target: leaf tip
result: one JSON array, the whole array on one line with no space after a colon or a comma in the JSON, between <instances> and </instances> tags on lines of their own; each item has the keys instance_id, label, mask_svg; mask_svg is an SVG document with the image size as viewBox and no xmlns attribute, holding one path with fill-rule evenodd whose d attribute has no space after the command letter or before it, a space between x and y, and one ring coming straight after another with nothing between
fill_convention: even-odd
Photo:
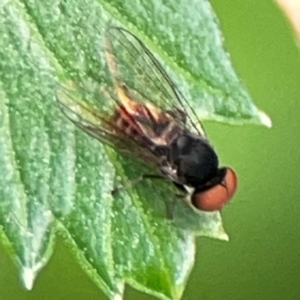
<instances>
[{"instance_id":1,"label":"leaf tip","mask_svg":"<svg viewBox=\"0 0 300 300\"><path fill-rule=\"evenodd\" d=\"M229 241L229 237L224 228L223 229L223 225L222 223L218 231L217 239L224 241Z\"/></svg>"},{"instance_id":2,"label":"leaf tip","mask_svg":"<svg viewBox=\"0 0 300 300\"><path fill-rule=\"evenodd\" d=\"M122 300L123 298L124 297L120 294L114 294L112 298L112 300Z\"/></svg>"},{"instance_id":3,"label":"leaf tip","mask_svg":"<svg viewBox=\"0 0 300 300\"><path fill-rule=\"evenodd\" d=\"M36 274L32 268L25 267L22 269L21 276L22 280L24 285L27 290L32 290L34 282L36 275Z\"/></svg>"},{"instance_id":4,"label":"leaf tip","mask_svg":"<svg viewBox=\"0 0 300 300\"><path fill-rule=\"evenodd\" d=\"M270 128L272 127L272 121L268 115L262 111L258 111L258 114L260 122L267 127Z\"/></svg>"},{"instance_id":5,"label":"leaf tip","mask_svg":"<svg viewBox=\"0 0 300 300\"><path fill-rule=\"evenodd\" d=\"M229 241L229 237L224 231L224 233L220 235L220 239L224 241Z\"/></svg>"}]
</instances>

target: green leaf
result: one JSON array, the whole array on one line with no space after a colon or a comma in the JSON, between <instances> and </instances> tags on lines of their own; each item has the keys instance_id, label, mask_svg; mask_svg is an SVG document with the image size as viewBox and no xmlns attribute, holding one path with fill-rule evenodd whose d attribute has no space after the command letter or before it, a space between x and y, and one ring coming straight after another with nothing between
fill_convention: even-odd
<instances>
[{"instance_id":1,"label":"green leaf","mask_svg":"<svg viewBox=\"0 0 300 300\"><path fill-rule=\"evenodd\" d=\"M108 22L126 27L143 40L166 68L169 74L202 118L233 123L258 123L270 125L269 119L256 108L234 72L223 46L217 20L207 1L140 1L51 1L25 0L21 1L5 1L0 4L0 209L1 239L20 268L20 274L26 288L31 289L37 273L47 263L53 251L55 232L60 231L77 260L99 287L112 299L120 299L126 282L137 288L163 299L180 299L194 261L195 244L194 239L197 234L226 240L227 236L223 229L220 214L197 212L184 202L178 202L174 207L174 220L166 219L165 205L172 202L176 192L171 184L147 180L113 198L110 191L116 186L140 175L144 168L140 164L125 159L117 153L76 129L61 113L54 100L58 84L68 79L78 82L90 77L97 82L109 82L102 50L102 34Z\"/></svg>"}]
</instances>

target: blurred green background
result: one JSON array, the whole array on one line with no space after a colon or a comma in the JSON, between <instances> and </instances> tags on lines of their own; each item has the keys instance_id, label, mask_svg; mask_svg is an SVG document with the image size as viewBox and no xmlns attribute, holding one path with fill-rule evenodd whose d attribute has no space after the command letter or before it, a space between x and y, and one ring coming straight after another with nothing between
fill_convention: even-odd
<instances>
[{"instance_id":1,"label":"blurred green background","mask_svg":"<svg viewBox=\"0 0 300 300\"><path fill-rule=\"evenodd\" d=\"M225 36L227 49L230 53L235 69L244 82L257 105L271 116L274 128L268 129L257 126L232 126L206 122L205 126L210 138L220 154L222 162L232 166L238 171L240 185L238 193L232 202L223 211L224 223L231 240L227 243L199 237L196 263L183 298L191 300L198 299L273 299L300 299L300 139L300 49L296 48L290 28L282 13L272 1L213 0L212 4L218 15ZM21 299L107 299L87 277L75 262L62 243L58 241L55 253L47 267L39 275L33 291L27 292L22 289L16 268L2 248L0 248L0 300ZM133 290L128 286L124 299L156 299Z\"/></svg>"}]
</instances>

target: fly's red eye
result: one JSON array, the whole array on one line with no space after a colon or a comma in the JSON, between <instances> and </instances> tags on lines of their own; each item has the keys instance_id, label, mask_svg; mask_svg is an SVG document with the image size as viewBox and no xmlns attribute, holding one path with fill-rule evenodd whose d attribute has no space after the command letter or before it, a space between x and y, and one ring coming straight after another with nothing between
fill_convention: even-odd
<instances>
[{"instance_id":1,"label":"fly's red eye","mask_svg":"<svg viewBox=\"0 0 300 300\"><path fill-rule=\"evenodd\" d=\"M208 190L203 192L194 193L192 197L192 202L195 207L201 210L205 211L209 211L220 210L233 196L237 188L237 178L236 174L229 166L226 170L226 174L222 183L214 186Z\"/></svg>"}]
</instances>

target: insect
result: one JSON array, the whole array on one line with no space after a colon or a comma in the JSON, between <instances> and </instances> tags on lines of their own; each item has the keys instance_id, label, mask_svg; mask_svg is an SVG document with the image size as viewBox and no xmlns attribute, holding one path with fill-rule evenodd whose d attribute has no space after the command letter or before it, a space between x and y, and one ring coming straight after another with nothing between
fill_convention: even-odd
<instances>
[{"instance_id":1,"label":"insect","mask_svg":"<svg viewBox=\"0 0 300 300\"><path fill-rule=\"evenodd\" d=\"M200 121L188 102L179 91L159 62L141 40L125 29L117 27L110 27L105 31L104 40L104 51L106 62L112 81L111 86L100 90L98 95L101 99L101 108L93 109L81 102L74 104L72 89L76 90L80 88L72 83L58 90L57 99L63 112L73 123L90 135L105 143L134 157L138 157L147 164L152 165L157 172L157 175L144 175L140 178L157 177L169 180L188 198L191 205L200 210L209 211L220 210L233 196L237 187L237 175L231 167L219 167L218 157L206 136Z\"/></svg>"}]
</instances>

